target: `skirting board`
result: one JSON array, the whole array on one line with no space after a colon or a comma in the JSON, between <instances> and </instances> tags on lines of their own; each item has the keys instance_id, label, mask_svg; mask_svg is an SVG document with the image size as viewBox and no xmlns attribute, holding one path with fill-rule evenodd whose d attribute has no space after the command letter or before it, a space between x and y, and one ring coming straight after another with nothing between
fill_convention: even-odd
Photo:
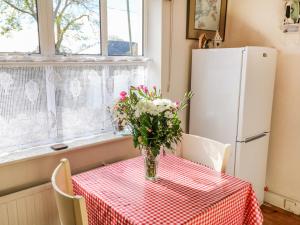
<instances>
[{"instance_id":1,"label":"skirting board","mask_svg":"<svg viewBox=\"0 0 300 225\"><path fill-rule=\"evenodd\" d=\"M265 202L275 206L293 213L297 215L300 215L300 202L297 201L281 195L276 193L270 192L265 192L265 199L264 197Z\"/></svg>"}]
</instances>

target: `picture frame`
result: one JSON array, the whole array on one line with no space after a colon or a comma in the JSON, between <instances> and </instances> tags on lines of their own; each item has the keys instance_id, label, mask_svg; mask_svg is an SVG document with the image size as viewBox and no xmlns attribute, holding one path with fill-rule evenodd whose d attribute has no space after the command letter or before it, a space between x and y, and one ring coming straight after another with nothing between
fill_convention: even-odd
<instances>
[{"instance_id":1,"label":"picture frame","mask_svg":"<svg viewBox=\"0 0 300 225\"><path fill-rule=\"evenodd\" d=\"M186 38L191 39L198 40L201 34L205 33L208 39L213 39L217 30L218 30L221 37L224 42L225 38L226 19L227 9L227 0L188 0L187 13L187 25Z\"/></svg>"}]
</instances>

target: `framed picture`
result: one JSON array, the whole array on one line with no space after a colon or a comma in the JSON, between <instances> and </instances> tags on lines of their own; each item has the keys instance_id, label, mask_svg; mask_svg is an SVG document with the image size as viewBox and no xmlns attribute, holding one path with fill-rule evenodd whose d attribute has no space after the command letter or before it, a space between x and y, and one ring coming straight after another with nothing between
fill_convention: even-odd
<instances>
[{"instance_id":1,"label":"framed picture","mask_svg":"<svg viewBox=\"0 0 300 225\"><path fill-rule=\"evenodd\" d=\"M187 23L187 39L198 39L201 34L204 32L209 39L213 39L214 36L217 30L219 30L220 35L224 41L225 35L226 18L227 4L227 0L188 0L188 11L187 16L188 14Z\"/></svg>"}]
</instances>

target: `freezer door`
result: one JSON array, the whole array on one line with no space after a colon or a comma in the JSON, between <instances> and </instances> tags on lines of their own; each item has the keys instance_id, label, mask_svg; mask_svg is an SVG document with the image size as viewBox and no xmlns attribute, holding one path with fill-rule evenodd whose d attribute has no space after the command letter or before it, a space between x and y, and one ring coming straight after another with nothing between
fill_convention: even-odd
<instances>
[{"instance_id":1,"label":"freezer door","mask_svg":"<svg viewBox=\"0 0 300 225\"><path fill-rule=\"evenodd\" d=\"M241 87L240 109L239 116L238 140L241 141L248 137L251 137L257 134L270 131L270 130L273 96L274 84L276 68L276 63L277 51L271 48L255 47L247 47L244 53L243 67Z\"/></svg>"},{"instance_id":2,"label":"freezer door","mask_svg":"<svg viewBox=\"0 0 300 225\"><path fill-rule=\"evenodd\" d=\"M232 49L223 49L193 50L192 67L192 77L191 88L194 94L194 96L191 101L189 133L209 138L226 144L231 144L232 149L228 172L229 174L234 175L234 168L235 148L237 133L237 129L239 102L240 85L242 64L242 56L243 48L236 48Z\"/></svg>"},{"instance_id":3,"label":"freezer door","mask_svg":"<svg viewBox=\"0 0 300 225\"><path fill-rule=\"evenodd\" d=\"M269 134L262 134L247 140L247 142L237 143L236 166L236 176L251 183L252 183L255 192L260 204L262 204L264 197L264 191L266 176L267 157L268 153Z\"/></svg>"}]
</instances>

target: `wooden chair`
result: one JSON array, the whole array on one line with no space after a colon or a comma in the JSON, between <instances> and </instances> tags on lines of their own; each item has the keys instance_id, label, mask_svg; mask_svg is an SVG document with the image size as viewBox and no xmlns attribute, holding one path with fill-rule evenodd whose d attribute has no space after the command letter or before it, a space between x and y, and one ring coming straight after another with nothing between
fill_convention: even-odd
<instances>
[{"instance_id":1,"label":"wooden chair","mask_svg":"<svg viewBox=\"0 0 300 225\"><path fill-rule=\"evenodd\" d=\"M85 199L81 196L74 196L72 183L71 178L71 174L69 161L66 159L62 159L59 164L53 172L51 180L54 191L56 202L58 208L59 216L62 225L88 225L88 220L86 208Z\"/></svg>"},{"instance_id":2,"label":"wooden chair","mask_svg":"<svg viewBox=\"0 0 300 225\"><path fill-rule=\"evenodd\" d=\"M199 163L215 170L221 172L225 173L226 171L230 155L230 145L226 144L223 144L219 142L198 136L187 134L183 134L182 141L177 147L177 151L181 157L194 162Z\"/></svg>"}]
</instances>

